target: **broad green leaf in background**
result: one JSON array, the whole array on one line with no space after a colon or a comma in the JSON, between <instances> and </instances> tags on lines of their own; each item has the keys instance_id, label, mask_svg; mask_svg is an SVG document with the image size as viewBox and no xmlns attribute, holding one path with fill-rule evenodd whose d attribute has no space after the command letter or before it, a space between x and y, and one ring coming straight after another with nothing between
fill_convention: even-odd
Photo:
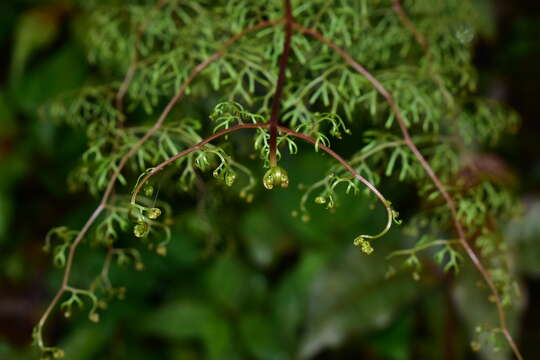
<instances>
[{"instance_id":1,"label":"broad green leaf in background","mask_svg":"<svg viewBox=\"0 0 540 360\"><path fill-rule=\"evenodd\" d=\"M258 313L248 313L242 315L240 326L240 330L243 341L250 355L259 360L284 360L291 359L285 348L285 344L281 341L282 338L278 324L273 323L272 318L268 314Z\"/></svg>"},{"instance_id":2,"label":"broad green leaf in background","mask_svg":"<svg viewBox=\"0 0 540 360\"><path fill-rule=\"evenodd\" d=\"M515 262L521 271L532 276L540 276L540 249L538 246L540 239L540 214L540 200L533 199L528 202L523 217L512 222L507 226L506 233L506 237L510 242L516 246L519 261Z\"/></svg>"},{"instance_id":3,"label":"broad green leaf in background","mask_svg":"<svg viewBox=\"0 0 540 360\"><path fill-rule=\"evenodd\" d=\"M71 45L67 45L46 59L32 67L20 77L20 81L14 82L14 94L19 106L26 114L35 116L40 106L49 100L59 95L75 88L81 84L86 74L86 67L83 54L77 46ZM61 77L58 76L59 72L63 74Z\"/></svg>"},{"instance_id":4,"label":"broad green leaf in background","mask_svg":"<svg viewBox=\"0 0 540 360\"><path fill-rule=\"evenodd\" d=\"M212 360L229 359L233 360L238 358L232 351L231 332L230 325L218 314L210 307L199 300L199 302L173 302L162 306L157 310L149 314L140 322L139 330L145 334L157 336L168 340L172 342L186 340L198 340L203 344L207 358Z\"/></svg>"},{"instance_id":5,"label":"broad green leaf in background","mask_svg":"<svg viewBox=\"0 0 540 360\"><path fill-rule=\"evenodd\" d=\"M269 267L275 259L278 251L279 241L281 234L278 233L275 226L272 222L271 216L260 207L255 208L257 209L246 214L241 224L243 236L246 240L250 256L256 264L262 267Z\"/></svg>"},{"instance_id":6,"label":"broad green leaf in background","mask_svg":"<svg viewBox=\"0 0 540 360\"><path fill-rule=\"evenodd\" d=\"M281 324L279 332L279 335L287 347L295 349L298 347L300 330L303 328L306 320L306 305L309 300L309 290L313 281L318 273L323 270L328 260L324 253L313 251L303 253L295 267L285 274L275 290L272 299L274 317L277 323Z\"/></svg>"},{"instance_id":7,"label":"broad green leaf in background","mask_svg":"<svg viewBox=\"0 0 540 360\"><path fill-rule=\"evenodd\" d=\"M385 264L383 258L375 255L363 256L358 252L344 251L342 255L334 260L333 264L315 278L310 290L308 301L307 332L303 339L300 353L302 359L309 359L325 349L337 346L346 340L348 336L355 334L359 335L382 329L390 325L396 315L419 294L421 284L413 282L409 276L397 275L389 279L385 279Z\"/></svg>"},{"instance_id":8,"label":"broad green leaf in background","mask_svg":"<svg viewBox=\"0 0 540 360\"><path fill-rule=\"evenodd\" d=\"M112 329L109 324L102 323L98 324L88 323L84 324L75 329L64 339L61 345L65 352L67 359L73 358L77 358L77 360L87 360L96 359L96 357L112 334Z\"/></svg>"},{"instance_id":9,"label":"broad green leaf in background","mask_svg":"<svg viewBox=\"0 0 540 360\"><path fill-rule=\"evenodd\" d=\"M207 274L207 287L211 297L220 305L226 309L240 311L246 304L255 300L260 299L262 293L266 287L265 280L260 274L250 271L242 261L233 254L226 254L218 257L217 261L212 265Z\"/></svg>"},{"instance_id":10,"label":"broad green leaf in background","mask_svg":"<svg viewBox=\"0 0 540 360\"><path fill-rule=\"evenodd\" d=\"M15 32L14 45L11 61L11 68L10 75L12 81L17 81L24 72L29 61L33 55L51 45L59 33L61 16L64 9L60 7L52 6L46 6L32 9L27 11L21 15L17 21Z\"/></svg>"}]
</instances>

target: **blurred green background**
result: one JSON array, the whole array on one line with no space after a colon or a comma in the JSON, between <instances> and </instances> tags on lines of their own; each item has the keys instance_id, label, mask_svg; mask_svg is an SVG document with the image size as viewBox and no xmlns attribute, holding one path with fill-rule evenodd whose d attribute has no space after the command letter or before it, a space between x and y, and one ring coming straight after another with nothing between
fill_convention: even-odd
<instances>
[{"instance_id":1,"label":"blurred green background","mask_svg":"<svg viewBox=\"0 0 540 360\"><path fill-rule=\"evenodd\" d=\"M364 256L350 245L358 228L375 229L382 220L360 199L344 198L335 214L313 207L309 224L291 216L302 194L293 187L287 191L257 192L253 204L242 204L226 197L205 197L206 189L193 196L172 195L177 217L167 257L144 254L145 271L136 272L129 268L114 268L112 280L127 289L125 300L113 302L98 324L90 323L82 312L68 321L56 313L46 331L49 339L65 348L68 359L269 359L445 359L478 359L468 346L475 335L471 329L490 304L469 302L475 277L466 267L456 279L428 263L420 281L415 281L407 270L386 279L389 265L384 256L411 243L396 230L379 243L374 256ZM53 267L50 257L41 250L47 230L63 223L78 229L97 201L82 192L66 192L66 178L86 145L84 135L65 125L43 121L38 115L39 106L58 95L81 86L93 71L86 61L84 49L74 29L79 16L78 9L61 0L1 0L0 9L0 359L31 359L37 356L29 347L31 330L60 283L61 271ZM505 140L493 155L505 163L518 179L518 191L526 206L523 220L508 225L505 234L516 250L516 269L523 286L523 309L516 319L518 340L527 359L539 359L540 323L540 152L540 4L534 0L493 1L497 35L491 39L476 39L475 60L481 78L481 93L513 106L522 116L522 126L516 137ZM323 172L317 153L299 160L287 159L290 178L297 184L314 182ZM76 274L81 279L91 279L100 269L104 254L95 249L85 249L76 259ZM405 218L415 211L416 192L385 188ZM340 145L346 152L347 142Z\"/></svg>"}]
</instances>

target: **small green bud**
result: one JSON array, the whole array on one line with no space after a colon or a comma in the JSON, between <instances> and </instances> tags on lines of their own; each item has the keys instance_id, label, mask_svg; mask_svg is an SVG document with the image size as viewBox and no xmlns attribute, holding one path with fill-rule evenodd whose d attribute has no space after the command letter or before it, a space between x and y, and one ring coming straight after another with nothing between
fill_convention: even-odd
<instances>
[{"instance_id":1,"label":"small green bud","mask_svg":"<svg viewBox=\"0 0 540 360\"><path fill-rule=\"evenodd\" d=\"M61 349L55 349L53 352L53 357L56 359L64 358L65 354L63 350Z\"/></svg>"},{"instance_id":2,"label":"small green bud","mask_svg":"<svg viewBox=\"0 0 540 360\"><path fill-rule=\"evenodd\" d=\"M135 222L140 220L142 215L141 211L138 207L132 206L131 206L129 210L128 216L130 219L130 220Z\"/></svg>"},{"instance_id":3,"label":"small green bud","mask_svg":"<svg viewBox=\"0 0 540 360\"><path fill-rule=\"evenodd\" d=\"M265 174L263 178L263 184L265 188L270 190L275 186L280 186L284 188L288 187L289 183L289 179L286 171L282 168L278 166L274 166L268 170Z\"/></svg>"},{"instance_id":4,"label":"small green bud","mask_svg":"<svg viewBox=\"0 0 540 360\"><path fill-rule=\"evenodd\" d=\"M148 197L152 196L154 192L154 187L152 185L148 185L144 187L144 195Z\"/></svg>"},{"instance_id":5,"label":"small green bud","mask_svg":"<svg viewBox=\"0 0 540 360\"><path fill-rule=\"evenodd\" d=\"M268 173L266 173L263 178L263 185L268 189L272 189L274 185L274 181L272 176L268 176L267 177Z\"/></svg>"},{"instance_id":6,"label":"small green bud","mask_svg":"<svg viewBox=\"0 0 540 360\"><path fill-rule=\"evenodd\" d=\"M232 171L227 171L224 178L226 186L231 186L233 185L236 178L236 174Z\"/></svg>"},{"instance_id":7,"label":"small green bud","mask_svg":"<svg viewBox=\"0 0 540 360\"><path fill-rule=\"evenodd\" d=\"M71 316L71 311L68 310L64 312L64 316L67 318L70 318Z\"/></svg>"},{"instance_id":8,"label":"small green bud","mask_svg":"<svg viewBox=\"0 0 540 360\"><path fill-rule=\"evenodd\" d=\"M319 196L315 198L315 203L320 204L322 204L326 203L326 199L324 198L325 197Z\"/></svg>"},{"instance_id":9,"label":"small green bud","mask_svg":"<svg viewBox=\"0 0 540 360\"><path fill-rule=\"evenodd\" d=\"M95 323L99 322L99 314L94 312L91 312L89 315L89 320Z\"/></svg>"},{"instance_id":10,"label":"small green bud","mask_svg":"<svg viewBox=\"0 0 540 360\"><path fill-rule=\"evenodd\" d=\"M154 220L158 218L161 214L161 210L158 208L153 208L149 210L148 211L147 215L150 219Z\"/></svg>"},{"instance_id":11,"label":"small green bud","mask_svg":"<svg viewBox=\"0 0 540 360\"><path fill-rule=\"evenodd\" d=\"M144 264L140 262L137 262L135 265L135 269L138 271L140 271L144 270Z\"/></svg>"},{"instance_id":12,"label":"small green bud","mask_svg":"<svg viewBox=\"0 0 540 360\"><path fill-rule=\"evenodd\" d=\"M362 236L360 236L354 240L354 245L360 247L362 252L369 255L370 254L372 253L374 249L372 247L369 241L365 240Z\"/></svg>"},{"instance_id":13,"label":"small green bud","mask_svg":"<svg viewBox=\"0 0 540 360\"><path fill-rule=\"evenodd\" d=\"M477 333L481 333L483 330L482 326L476 326L475 330Z\"/></svg>"},{"instance_id":14,"label":"small green bud","mask_svg":"<svg viewBox=\"0 0 540 360\"><path fill-rule=\"evenodd\" d=\"M157 247L156 252L158 255L165 256L167 254L167 250L165 246L164 246L161 245Z\"/></svg>"},{"instance_id":15,"label":"small green bud","mask_svg":"<svg viewBox=\"0 0 540 360\"><path fill-rule=\"evenodd\" d=\"M219 178L220 174L218 170L219 169L215 169L213 172L213 177L215 178Z\"/></svg>"},{"instance_id":16,"label":"small green bud","mask_svg":"<svg viewBox=\"0 0 540 360\"><path fill-rule=\"evenodd\" d=\"M147 223L141 221L135 225L133 231L135 236L139 238L143 238L144 237L148 234L149 230L149 227Z\"/></svg>"}]
</instances>

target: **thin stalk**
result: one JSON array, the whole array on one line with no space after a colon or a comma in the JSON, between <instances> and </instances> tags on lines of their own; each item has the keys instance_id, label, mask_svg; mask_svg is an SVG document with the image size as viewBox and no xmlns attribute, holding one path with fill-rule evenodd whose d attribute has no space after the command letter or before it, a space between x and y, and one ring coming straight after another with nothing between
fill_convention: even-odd
<instances>
[{"instance_id":1,"label":"thin stalk","mask_svg":"<svg viewBox=\"0 0 540 360\"><path fill-rule=\"evenodd\" d=\"M429 52L429 44L425 36L418 30L414 24L409 18L404 11L401 5L401 0L393 0L393 5L392 3L393 10L398 16L405 27L412 33L416 40L425 52Z\"/></svg>"},{"instance_id":2,"label":"thin stalk","mask_svg":"<svg viewBox=\"0 0 540 360\"><path fill-rule=\"evenodd\" d=\"M440 240L435 240L417 247L411 249L407 249L395 251L390 254L385 258L390 259L397 256L401 256L414 255L417 253L429 248L437 246L447 246L451 244L458 243L458 241L454 240L448 240L438 239Z\"/></svg>"}]
</instances>

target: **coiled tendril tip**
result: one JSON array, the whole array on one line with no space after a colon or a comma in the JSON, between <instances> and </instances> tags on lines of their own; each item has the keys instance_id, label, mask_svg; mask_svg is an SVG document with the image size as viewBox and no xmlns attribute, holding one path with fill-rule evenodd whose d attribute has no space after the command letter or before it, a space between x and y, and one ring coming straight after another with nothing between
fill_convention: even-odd
<instances>
[{"instance_id":1,"label":"coiled tendril tip","mask_svg":"<svg viewBox=\"0 0 540 360\"><path fill-rule=\"evenodd\" d=\"M266 172L263 178L263 184L266 189L270 190L275 186L279 186L283 188L287 188L289 184L289 180L287 172L282 168L278 166L273 166Z\"/></svg>"},{"instance_id":2,"label":"coiled tendril tip","mask_svg":"<svg viewBox=\"0 0 540 360\"><path fill-rule=\"evenodd\" d=\"M360 247L361 251L366 254L368 255L372 253L374 250L369 241L364 238L364 236L359 236L354 240L353 244L356 246Z\"/></svg>"}]
</instances>

